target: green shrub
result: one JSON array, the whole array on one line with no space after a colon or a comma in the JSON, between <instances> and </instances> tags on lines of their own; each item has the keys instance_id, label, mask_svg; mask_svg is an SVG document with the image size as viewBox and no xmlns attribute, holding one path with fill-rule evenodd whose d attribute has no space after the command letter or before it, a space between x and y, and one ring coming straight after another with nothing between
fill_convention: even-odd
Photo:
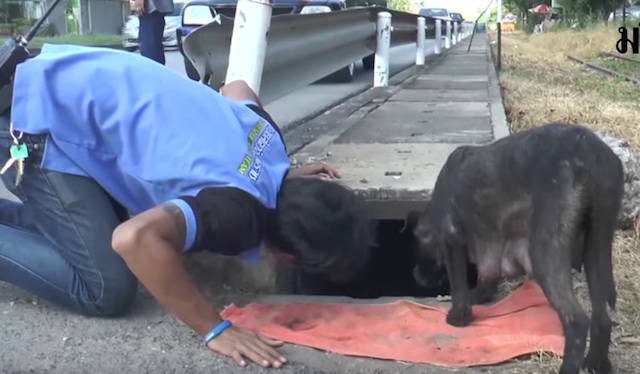
<instances>
[{"instance_id":1,"label":"green shrub","mask_svg":"<svg viewBox=\"0 0 640 374\"><path fill-rule=\"evenodd\" d=\"M41 48L43 44L69 44L89 46L107 46L122 45L123 39L122 35L92 34L85 34L81 35L69 35L54 37L35 37L30 44L30 48Z\"/></svg>"}]
</instances>

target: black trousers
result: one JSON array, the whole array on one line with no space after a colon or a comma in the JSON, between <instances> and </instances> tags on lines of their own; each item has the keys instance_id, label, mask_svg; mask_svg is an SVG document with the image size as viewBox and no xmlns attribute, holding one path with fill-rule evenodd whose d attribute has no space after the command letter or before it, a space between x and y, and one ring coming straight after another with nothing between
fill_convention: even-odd
<instances>
[{"instance_id":1,"label":"black trousers","mask_svg":"<svg viewBox=\"0 0 640 374\"><path fill-rule=\"evenodd\" d=\"M164 32L165 24L164 14L156 11L139 16L139 33L138 38L140 46L140 53L141 55L156 61L161 64L165 65L165 59L164 48L162 42Z\"/></svg>"}]
</instances>

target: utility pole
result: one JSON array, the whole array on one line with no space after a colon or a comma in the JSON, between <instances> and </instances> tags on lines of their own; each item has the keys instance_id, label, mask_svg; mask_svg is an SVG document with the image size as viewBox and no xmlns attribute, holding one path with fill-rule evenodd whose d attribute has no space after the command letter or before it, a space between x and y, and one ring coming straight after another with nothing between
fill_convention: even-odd
<instances>
[{"instance_id":1,"label":"utility pole","mask_svg":"<svg viewBox=\"0 0 640 374\"><path fill-rule=\"evenodd\" d=\"M499 72L501 69L501 44L502 40L501 39L502 35L501 24L503 16L502 13L502 0L497 0L497 56L497 71Z\"/></svg>"}]
</instances>

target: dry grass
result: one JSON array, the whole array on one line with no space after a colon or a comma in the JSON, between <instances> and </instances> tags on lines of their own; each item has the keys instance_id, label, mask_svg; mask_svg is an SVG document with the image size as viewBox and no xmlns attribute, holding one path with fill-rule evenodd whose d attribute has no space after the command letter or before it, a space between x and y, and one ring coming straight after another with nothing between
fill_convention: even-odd
<instances>
[{"instance_id":1,"label":"dry grass","mask_svg":"<svg viewBox=\"0 0 640 374\"><path fill-rule=\"evenodd\" d=\"M603 50L613 51L618 37L616 30L601 26L589 31L560 31L529 35L523 34L508 34L503 37L503 69L500 77L508 117L514 130L518 131L554 121L563 121L582 124L595 129L608 131L627 140L636 151L640 151L640 86L594 73L567 59L568 54L587 60L596 60ZM614 245L614 270L618 293L618 300L612 349L612 360L617 373L636 373L640 371L640 239L636 234L618 233ZM524 360L515 367L518 373L545 373L557 370L560 360L542 354ZM584 301L585 307L589 306L585 282L579 279L575 286Z\"/></svg>"}]
</instances>

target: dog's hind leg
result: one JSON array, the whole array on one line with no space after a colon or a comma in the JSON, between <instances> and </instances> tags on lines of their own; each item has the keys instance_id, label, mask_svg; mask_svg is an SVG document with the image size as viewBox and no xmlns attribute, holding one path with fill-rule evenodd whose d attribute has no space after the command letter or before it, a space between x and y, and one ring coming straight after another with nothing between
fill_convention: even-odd
<instances>
[{"instance_id":1,"label":"dog's hind leg","mask_svg":"<svg viewBox=\"0 0 640 374\"><path fill-rule=\"evenodd\" d=\"M550 304L557 312L561 321L565 337L565 345L562 365L559 374L578 374L584 354L589 321L573 290L572 281L572 254L571 247L581 206L581 191L573 186L573 180L570 169L561 167L559 171L554 170L552 175L538 175L532 193L532 202L531 231L529 252L533 277L541 287Z\"/></svg>"},{"instance_id":2,"label":"dog's hind leg","mask_svg":"<svg viewBox=\"0 0 640 374\"><path fill-rule=\"evenodd\" d=\"M612 310L615 310L616 298L616 291L612 267L612 245L622 192L611 191L605 196L597 196L587 216L584 265L592 307L589 351L584 361L583 366L588 373L607 374L612 372L612 367L608 357L612 328L612 323L607 306Z\"/></svg>"}]
</instances>

